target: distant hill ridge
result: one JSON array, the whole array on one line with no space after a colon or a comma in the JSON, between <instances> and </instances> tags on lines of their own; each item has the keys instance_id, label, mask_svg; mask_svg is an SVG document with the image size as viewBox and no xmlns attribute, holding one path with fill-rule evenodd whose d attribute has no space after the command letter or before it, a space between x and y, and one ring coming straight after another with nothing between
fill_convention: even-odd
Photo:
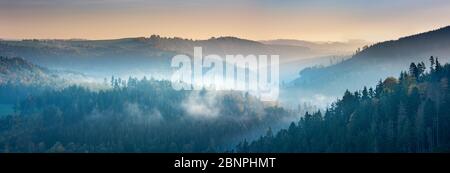
<instances>
[{"instance_id":1,"label":"distant hill ridge","mask_svg":"<svg viewBox=\"0 0 450 173\"><path fill-rule=\"evenodd\" d=\"M298 78L293 81L293 85L300 88L333 93L341 93L347 89L355 90L364 86L374 86L378 80L390 76L396 76L401 71L408 70L404 67L408 67L410 62L428 61L430 56L438 57L442 63L449 62L450 54L450 25L439 29L401 38L397 40L387 41L375 44L357 53L351 58L338 64L322 68L308 68L301 71Z\"/></svg>"},{"instance_id":2,"label":"distant hill ridge","mask_svg":"<svg viewBox=\"0 0 450 173\"><path fill-rule=\"evenodd\" d=\"M30 39L18 41L9 40L4 40L0 41L0 56L17 57L22 57L35 64L53 69L61 69L82 72L89 75L97 76L101 78L113 75L118 76L141 76L147 74L151 74L157 76L162 76L170 74L170 64L171 58L177 54L193 54L194 47L199 46L203 48L203 54L231 55L241 54L246 55L280 55L280 63L292 62L294 60L301 60L334 55L336 54L303 46L287 45L276 45L266 44L256 41L234 37L220 37L203 40L195 40L176 37L170 38L154 35L147 37L126 38L105 40L94 40L72 39L67 40L53 39L37 40L39 39Z\"/></svg>"},{"instance_id":3,"label":"distant hill ridge","mask_svg":"<svg viewBox=\"0 0 450 173\"><path fill-rule=\"evenodd\" d=\"M364 50L358 53L354 56L355 58L371 56L372 57L384 57L388 56L393 57L398 57L399 53L394 51L405 51L403 53L411 55L418 52L423 51L430 51L443 52L447 53L450 52L448 49L450 45L450 26L413 35L400 38L397 40L393 40L382 42L375 44Z\"/></svg>"}]
</instances>

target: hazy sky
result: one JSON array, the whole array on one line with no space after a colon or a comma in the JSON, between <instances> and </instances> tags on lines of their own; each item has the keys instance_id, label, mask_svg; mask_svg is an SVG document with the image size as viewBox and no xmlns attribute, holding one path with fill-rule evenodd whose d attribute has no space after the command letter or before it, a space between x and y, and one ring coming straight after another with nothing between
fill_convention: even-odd
<instances>
[{"instance_id":1,"label":"hazy sky","mask_svg":"<svg viewBox=\"0 0 450 173\"><path fill-rule=\"evenodd\" d=\"M152 34L159 34L163 36L177 36L186 38L205 39L215 36L234 36L257 40L282 38L324 41L341 41L351 39L364 39L370 41L382 41L450 25L450 1L446 0L301 0L155 0L149 1L137 0L0 0L0 38L74 38L103 39L142 36L148 36Z\"/></svg>"}]
</instances>

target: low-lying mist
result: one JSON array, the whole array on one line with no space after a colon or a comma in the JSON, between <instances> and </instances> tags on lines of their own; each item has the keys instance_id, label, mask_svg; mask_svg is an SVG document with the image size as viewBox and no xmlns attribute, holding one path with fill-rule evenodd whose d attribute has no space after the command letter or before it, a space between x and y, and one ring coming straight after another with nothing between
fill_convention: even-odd
<instances>
[{"instance_id":1,"label":"low-lying mist","mask_svg":"<svg viewBox=\"0 0 450 173\"><path fill-rule=\"evenodd\" d=\"M295 113L271 103L265 103L250 95L242 92L201 90L197 91L177 91L172 89L170 82L154 80L129 78L126 82L118 78L112 78L109 88L92 90L86 87L74 86L56 90L48 90L29 95L13 106L15 110L13 114L0 119L2 126L0 130L0 151L17 152L222 152L229 151L239 142L246 139L250 140L265 133L269 128L276 129L281 128L299 116Z\"/></svg>"}]
</instances>

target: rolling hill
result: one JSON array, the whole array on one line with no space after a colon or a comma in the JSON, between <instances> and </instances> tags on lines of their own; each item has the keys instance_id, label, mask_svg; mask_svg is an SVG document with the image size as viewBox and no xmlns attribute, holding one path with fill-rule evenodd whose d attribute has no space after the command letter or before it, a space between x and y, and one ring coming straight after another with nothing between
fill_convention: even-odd
<instances>
[{"instance_id":1,"label":"rolling hill","mask_svg":"<svg viewBox=\"0 0 450 173\"><path fill-rule=\"evenodd\" d=\"M331 55L349 55L354 53L357 48L361 48L367 45L370 45L371 43L364 40L349 40L345 42L318 42L301 40L289 39L279 39L275 40L266 40L260 41L261 43L273 45L287 45L296 46L307 47L313 50L320 51L324 53L327 53Z\"/></svg>"},{"instance_id":2,"label":"rolling hill","mask_svg":"<svg viewBox=\"0 0 450 173\"><path fill-rule=\"evenodd\" d=\"M53 70L42 67L34 64L22 58L18 57L8 58L10 57L0 57L0 85L4 84L25 85L39 85L57 87L55 88L66 86L74 83L81 84L88 81L93 79L83 74L74 72L66 71Z\"/></svg>"},{"instance_id":3,"label":"rolling hill","mask_svg":"<svg viewBox=\"0 0 450 173\"><path fill-rule=\"evenodd\" d=\"M404 67L409 67L409 63L423 61L428 65L428 60L430 56L438 57L442 63L448 62L450 55L450 26L443 28L398 39L375 44L355 54L353 57L338 64L321 68L308 68L301 71L298 78L291 83L293 87L332 95L344 92L346 89L355 90L362 88L364 86L374 86L378 80L390 76L397 77L399 72L409 70Z\"/></svg>"},{"instance_id":4,"label":"rolling hill","mask_svg":"<svg viewBox=\"0 0 450 173\"><path fill-rule=\"evenodd\" d=\"M16 41L0 40L0 55L11 57L23 57L27 60L35 64L45 67L55 69L76 71L101 78L113 75L127 77L130 75L137 77L152 74L153 77L163 76L171 73L170 61L173 56L180 53L192 55L194 46L199 46L203 47L203 54L216 54L220 55L235 54L258 54L270 55L275 54L280 55L281 63L286 63L306 59L310 60L316 57L331 55L329 53L319 49L296 45L265 44L260 42L233 37L221 37L204 40L194 40L190 39L162 37L155 35L148 37L128 38L109 40L82 40L78 39L64 40L26 40Z\"/></svg>"}]
</instances>

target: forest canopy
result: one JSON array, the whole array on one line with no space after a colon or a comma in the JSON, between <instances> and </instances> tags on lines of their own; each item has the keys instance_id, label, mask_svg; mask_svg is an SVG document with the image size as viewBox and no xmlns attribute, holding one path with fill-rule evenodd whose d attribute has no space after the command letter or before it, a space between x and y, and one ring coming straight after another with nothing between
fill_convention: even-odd
<instances>
[{"instance_id":1,"label":"forest canopy","mask_svg":"<svg viewBox=\"0 0 450 173\"><path fill-rule=\"evenodd\" d=\"M0 151L5 152L211 152L227 150L245 137L251 137L261 133L270 126L276 125L294 114L278 107L268 106L246 93L228 91L218 92L212 92L204 90L196 91L177 91L172 89L170 81L161 81L144 78L140 80L133 78L126 80L112 77L110 81L110 88L102 90L92 90L88 88L74 85L63 89L43 89L39 86L22 86L10 83L1 86L2 94L9 97L2 97L2 104L13 104L14 111L11 115L0 117ZM23 91L36 91L16 95L14 94Z\"/></svg>"},{"instance_id":2,"label":"forest canopy","mask_svg":"<svg viewBox=\"0 0 450 173\"><path fill-rule=\"evenodd\" d=\"M324 111L319 111L312 113L307 113L297 122L292 122L288 128L281 130L275 134L271 131L253 142L243 141L236 148L236 152L450 152L450 135L449 131L450 125L450 93L449 89L450 65L446 63L443 67L437 58L430 57L430 68L426 68L423 62L411 64L408 72L401 72L399 79L391 77L379 82L375 88L369 88L365 87L361 90L354 92L346 91L343 96Z\"/></svg>"}]
</instances>

